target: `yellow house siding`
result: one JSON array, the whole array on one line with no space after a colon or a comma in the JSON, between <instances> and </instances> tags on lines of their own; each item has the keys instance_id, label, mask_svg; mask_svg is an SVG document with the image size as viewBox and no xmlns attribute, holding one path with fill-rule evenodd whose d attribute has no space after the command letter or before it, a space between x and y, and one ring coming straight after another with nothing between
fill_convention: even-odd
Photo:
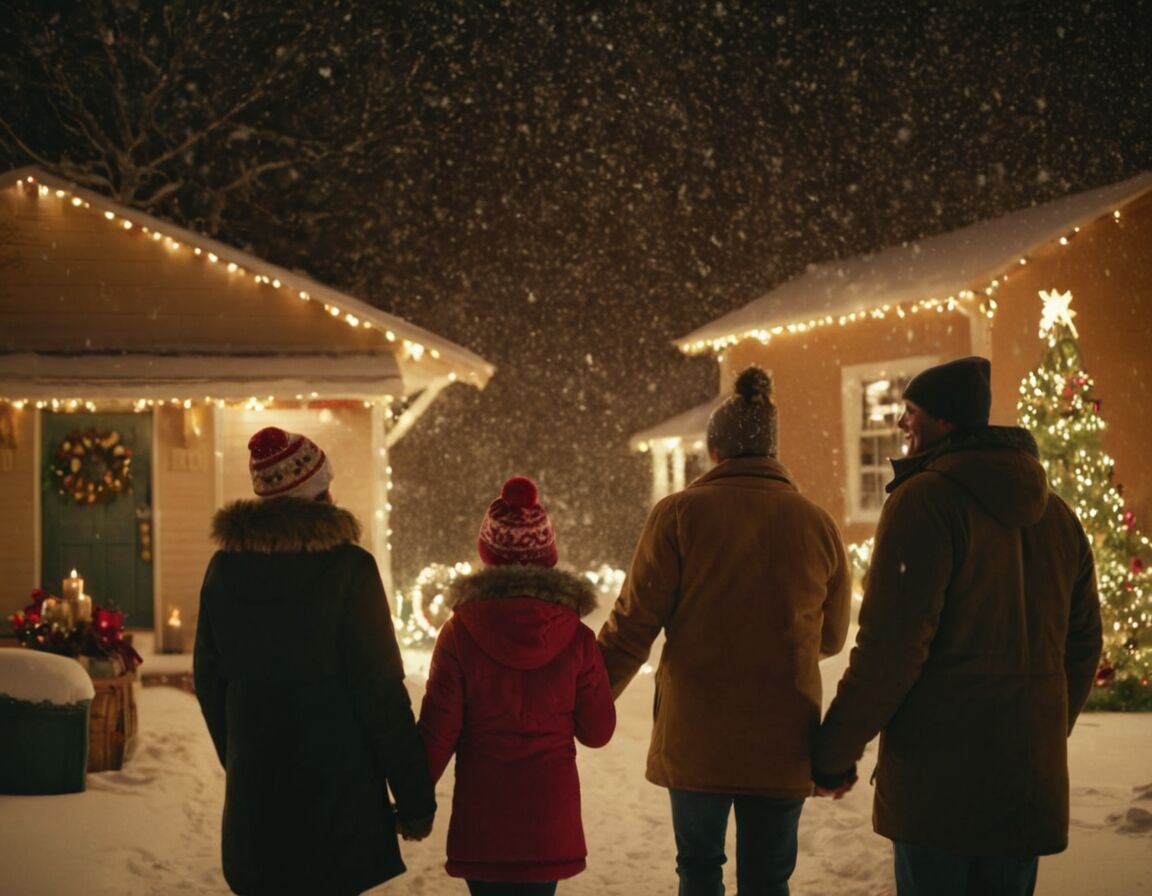
<instances>
[{"instance_id":1,"label":"yellow house siding","mask_svg":"<svg viewBox=\"0 0 1152 896\"><path fill-rule=\"evenodd\" d=\"M3 520L0 524L0 623L7 632L6 618L29 603L31 589L52 584L41 582L36 534L39 526L38 497L40 464L35 410L0 405L0 493L3 509ZM53 590L59 591L59 582Z\"/></svg>"},{"instance_id":2,"label":"yellow house siding","mask_svg":"<svg viewBox=\"0 0 1152 896\"><path fill-rule=\"evenodd\" d=\"M802 334L784 334L765 345L755 340L745 340L728 349L722 362L724 389L730 389L732 378L750 364L757 364L773 374L774 400L779 410L779 458L792 474L802 492L837 518L848 541L860 541L873 535L873 523L847 523L845 460L843 456L844 424L841 402L841 368L869 362L889 362L912 356L934 355L945 358L969 353L969 320L959 313L920 312L901 320L891 318L859 322L842 327L833 325Z\"/></svg>"},{"instance_id":3,"label":"yellow house siding","mask_svg":"<svg viewBox=\"0 0 1152 896\"><path fill-rule=\"evenodd\" d=\"M202 410L166 407L156 410L156 455L154 459L153 535L157 550L156 624L158 631L174 608L179 608L186 633L186 647L191 648L202 578L213 549L209 535L210 520L214 510L213 433L212 415Z\"/></svg>"},{"instance_id":4,"label":"yellow house siding","mask_svg":"<svg viewBox=\"0 0 1152 896\"><path fill-rule=\"evenodd\" d=\"M303 301L287 290L256 282L253 277L193 253L186 245L174 250L166 240L154 240L137 227L127 231L95 209L75 207L54 195L42 196L19 189L0 190L0 218L13 221L18 235L9 250L18 269L24 314L12 315L2 341L29 350L124 348L153 351L226 347L237 350L271 347L304 351L315 349L317 332L338 326L341 350L389 351L386 335L375 329L353 328L327 314L321 302ZM91 314L120 323L110 328L93 328Z\"/></svg>"}]
</instances>

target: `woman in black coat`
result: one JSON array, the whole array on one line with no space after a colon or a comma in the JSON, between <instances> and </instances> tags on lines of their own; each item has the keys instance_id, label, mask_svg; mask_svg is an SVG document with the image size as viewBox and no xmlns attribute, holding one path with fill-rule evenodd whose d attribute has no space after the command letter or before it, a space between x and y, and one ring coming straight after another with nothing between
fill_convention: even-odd
<instances>
[{"instance_id":1,"label":"woman in black coat","mask_svg":"<svg viewBox=\"0 0 1152 896\"><path fill-rule=\"evenodd\" d=\"M237 501L219 510L213 521L213 537L220 548L209 563L202 588L194 661L196 694L227 778L223 825L223 871L236 894L357 894L405 871L396 834L419 840L430 831L436 802L422 744L416 729L388 604L373 556L356 545L361 529L352 514L332 504L328 488L332 470L322 451L307 438L272 428L257 433L249 443L256 500Z\"/></svg>"}]
</instances>

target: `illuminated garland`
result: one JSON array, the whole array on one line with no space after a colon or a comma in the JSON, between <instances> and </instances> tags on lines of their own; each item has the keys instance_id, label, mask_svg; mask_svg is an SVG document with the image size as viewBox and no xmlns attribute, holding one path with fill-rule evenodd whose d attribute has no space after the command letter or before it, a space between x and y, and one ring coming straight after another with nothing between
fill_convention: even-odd
<instances>
[{"instance_id":1,"label":"illuminated garland","mask_svg":"<svg viewBox=\"0 0 1152 896\"><path fill-rule=\"evenodd\" d=\"M1075 510L1093 546L1104 627L1105 650L1092 701L1103 708L1118 709L1148 708L1152 703L1152 578L1152 546L1136 525L1135 515L1126 507L1119 488L1113 481L1114 460L1102 450L1101 438L1106 427L1092 379L1083 368L1070 306L1071 294L1041 293L1045 306L1040 335L1048 343L1042 365L1022 380L1018 407L1019 423L1034 434L1052 489Z\"/></svg>"},{"instance_id":2,"label":"illuminated garland","mask_svg":"<svg viewBox=\"0 0 1152 896\"><path fill-rule=\"evenodd\" d=\"M63 440L54 452L50 467L51 480L61 495L72 498L77 505L90 505L109 502L119 494L129 489L131 482L131 449L122 443L118 431L75 430Z\"/></svg>"},{"instance_id":3,"label":"illuminated garland","mask_svg":"<svg viewBox=\"0 0 1152 896\"><path fill-rule=\"evenodd\" d=\"M394 625L402 647L429 651L434 644L440 629L450 616L452 611L447 602L447 592L458 577L471 575L474 570L470 563L460 562L450 565L433 563L423 569L412 586L397 591ZM599 568L582 573L605 602L615 600L623 583L625 572L602 564Z\"/></svg>"},{"instance_id":4,"label":"illuminated garland","mask_svg":"<svg viewBox=\"0 0 1152 896\"><path fill-rule=\"evenodd\" d=\"M946 298L928 297L919 300L893 304L889 302L839 315L830 315L770 326L755 326L704 339L676 341L679 350L688 355L697 355L709 350L719 355L734 345L746 340L754 340L766 345L778 336L804 333L831 326L843 327L867 320L883 320L891 316L902 319L925 312L945 313L959 311L993 320L998 310L996 296L1001 286L1008 281L1011 271L1029 264L1029 257L1020 257L1017 262L985 284L980 290L964 289ZM1063 247L1069 246L1082 229L1076 226L1051 242ZM1119 224L1122 216L1117 208L1109 216L1113 222Z\"/></svg>"}]
</instances>

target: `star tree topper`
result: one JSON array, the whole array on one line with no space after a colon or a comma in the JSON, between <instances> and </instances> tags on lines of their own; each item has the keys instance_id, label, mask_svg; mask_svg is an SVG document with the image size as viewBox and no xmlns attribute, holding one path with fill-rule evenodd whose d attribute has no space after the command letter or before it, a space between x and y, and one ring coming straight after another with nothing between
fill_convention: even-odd
<instances>
[{"instance_id":1,"label":"star tree topper","mask_svg":"<svg viewBox=\"0 0 1152 896\"><path fill-rule=\"evenodd\" d=\"M1046 291L1041 290L1039 294L1044 304L1039 327L1040 338L1048 337L1050 344L1054 338L1053 329L1058 325L1066 326L1073 337L1078 339L1078 333L1071 319L1077 314L1069 308L1072 297L1071 292L1058 293L1054 291Z\"/></svg>"}]
</instances>

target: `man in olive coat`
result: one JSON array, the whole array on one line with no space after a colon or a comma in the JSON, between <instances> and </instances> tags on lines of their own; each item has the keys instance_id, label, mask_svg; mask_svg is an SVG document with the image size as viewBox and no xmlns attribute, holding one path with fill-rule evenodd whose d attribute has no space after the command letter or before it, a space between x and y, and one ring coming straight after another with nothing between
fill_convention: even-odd
<instances>
[{"instance_id":1,"label":"man in olive coat","mask_svg":"<svg viewBox=\"0 0 1152 896\"><path fill-rule=\"evenodd\" d=\"M1101 650L1101 623L1092 552L1076 515L1050 490L1031 435L1018 427L988 427L991 364L984 358L967 357L927 369L908 383L900 426L908 440L909 456L893 461L895 473L879 522L862 606L856 647L817 737L813 755L814 779L821 794L839 795L855 775L855 765L867 743L880 733L873 820L876 832L894 841L895 871L899 896L1017 896L1034 892L1039 857L1067 847L1069 815L1067 737L1090 692Z\"/></svg>"},{"instance_id":2,"label":"man in olive coat","mask_svg":"<svg viewBox=\"0 0 1152 896\"><path fill-rule=\"evenodd\" d=\"M739 375L734 392L712 413L707 441L715 466L684 489L655 505L643 530L619 599L598 637L614 693L619 694L638 671L661 629L666 636L657 673L654 721L646 775L651 782L669 788L681 895L720 894L728 814L736 816L736 874L739 893L786 894L797 855L797 828L804 800L812 791L809 755L822 704L819 659L843 649L849 621L850 573L840 535L830 515L800 494L777 454L777 410L771 399L771 379L754 366Z\"/></svg>"},{"instance_id":3,"label":"man in olive coat","mask_svg":"<svg viewBox=\"0 0 1152 896\"><path fill-rule=\"evenodd\" d=\"M222 508L213 519L213 535L220 548L211 560L203 582L194 659L195 691L226 777L222 843L224 877L234 892L246 896L297 894L356 895L405 871L396 834L418 840L429 832L435 810L434 791L411 706L387 600L374 558L357 544L361 526L349 512L334 505L327 487L333 471L323 451L305 436L269 427L252 436L250 466L256 499L237 501Z\"/></svg>"}]
</instances>

